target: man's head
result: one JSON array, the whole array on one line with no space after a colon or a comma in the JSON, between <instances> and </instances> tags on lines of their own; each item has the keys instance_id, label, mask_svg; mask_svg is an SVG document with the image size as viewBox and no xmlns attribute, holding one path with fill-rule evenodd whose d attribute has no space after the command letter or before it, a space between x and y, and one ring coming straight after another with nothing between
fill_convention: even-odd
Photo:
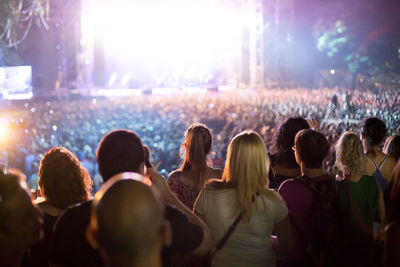
<instances>
[{"instance_id":1,"label":"man's head","mask_svg":"<svg viewBox=\"0 0 400 267\"><path fill-rule=\"evenodd\" d=\"M92 244L99 249L108 266L139 266L144 264L148 265L151 263L157 266L160 261L160 251L166 239L167 233L164 222L162 206L160 201L158 201L150 187L139 181L131 179L117 179L111 178L96 195L93 208L91 221L88 232L88 236Z\"/></svg>"},{"instance_id":2,"label":"man's head","mask_svg":"<svg viewBox=\"0 0 400 267\"><path fill-rule=\"evenodd\" d=\"M300 166L313 169L321 169L324 158L328 155L330 145L324 135L316 131L308 129L304 129L297 133L295 139L295 152L296 160Z\"/></svg>"},{"instance_id":3,"label":"man's head","mask_svg":"<svg viewBox=\"0 0 400 267\"><path fill-rule=\"evenodd\" d=\"M145 158L143 147L141 140L137 134L130 130L113 130L102 138L99 144L96 155L97 155L97 159L99 172L105 182L111 177L119 173L126 172L132 172L143 173L143 169Z\"/></svg>"}]
</instances>

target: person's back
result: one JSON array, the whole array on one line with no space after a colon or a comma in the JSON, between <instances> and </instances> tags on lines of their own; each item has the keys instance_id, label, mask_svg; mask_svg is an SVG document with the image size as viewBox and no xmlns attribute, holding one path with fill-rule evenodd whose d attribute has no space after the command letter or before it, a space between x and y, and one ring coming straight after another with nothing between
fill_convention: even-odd
<instances>
[{"instance_id":1,"label":"person's back","mask_svg":"<svg viewBox=\"0 0 400 267\"><path fill-rule=\"evenodd\" d=\"M388 193L388 199L389 206L388 213L386 218L385 237L385 249L384 254L385 266L400 266L400 161L398 161L395 168L392 183L390 189Z\"/></svg>"},{"instance_id":2,"label":"person's back","mask_svg":"<svg viewBox=\"0 0 400 267\"><path fill-rule=\"evenodd\" d=\"M102 267L103 263L97 251L90 246L86 239L86 229L89 224L92 201L88 201L83 203L77 204L67 208L59 218L54 228L54 231L52 235L52 241L50 242L49 255L49 262L54 266L73 266L78 267L95 266Z\"/></svg>"},{"instance_id":3,"label":"person's back","mask_svg":"<svg viewBox=\"0 0 400 267\"><path fill-rule=\"evenodd\" d=\"M392 174L394 167L396 163L394 158L390 156L386 155L379 150L379 146L384 140L387 131L386 126L384 122L377 118L367 118L363 123L362 130L361 134L364 147L365 154L364 167L364 173L375 177L383 192L385 194L389 184L392 178Z\"/></svg>"},{"instance_id":4,"label":"person's back","mask_svg":"<svg viewBox=\"0 0 400 267\"><path fill-rule=\"evenodd\" d=\"M272 232L276 232L284 251L290 247L290 232L286 206L278 194L274 191L268 188L268 174L269 162L264 143L259 135L251 131L245 131L235 137L230 144L228 150L227 163L224 170L222 181L212 180L201 192L195 204L195 211L209 226L215 242L218 248L212 260L212 266L276 266L275 251L269 242ZM239 218L239 222L232 232L233 223ZM221 240L227 241L220 247ZM226 233L230 234L227 240L225 239Z\"/></svg>"},{"instance_id":5,"label":"person's back","mask_svg":"<svg viewBox=\"0 0 400 267\"><path fill-rule=\"evenodd\" d=\"M329 151L329 144L325 137L321 133L311 130L302 130L296 135L294 148L296 159L300 166L302 174L300 177L286 181L282 184L278 190L288 207L296 239L296 250L287 263L291 266L316 266L320 265L325 266L342 266L345 262L344 255L340 255L337 245L344 237L344 233L339 233L343 227L341 215L340 203L338 198L334 179L322 171L322 164ZM319 255L324 255L321 259ZM339 251L343 252L344 248Z\"/></svg>"},{"instance_id":6,"label":"person's back","mask_svg":"<svg viewBox=\"0 0 400 267\"><path fill-rule=\"evenodd\" d=\"M282 221L287 215L287 209L284 203L278 194L271 190L268 196L259 196L255 197L252 214L250 220L239 224L222 249L217 253L213 259L213 266L275 266L276 262L275 252L268 242L276 224ZM198 204L195 209L196 213L202 214L205 221L209 227L215 241L220 241L237 216L238 199L235 189L216 189L211 186L207 186L202 192L197 201ZM256 205L259 209L255 209Z\"/></svg>"},{"instance_id":7,"label":"person's back","mask_svg":"<svg viewBox=\"0 0 400 267\"><path fill-rule=\"evenodd\" d=\"M182 171L178 170L173 172L169 176L167 181L170 188L178 197L189 209L193 209L194 204L197 197L202 187L195 185L194 181L197 175L189 171ZM213 178L221 178L222 174L222 170L216 169L208 168L202 179L206 181Z\"/></svg>"},{"instance_id":8,"label":"person's back","mask_svg":"<svg viewBox=\"0 0 400 267\"><path fill-rule=\"evenodd\" d=\"M361 253L357 256L362 258L363 254L362 253L368 253L374 239L373 228L373 223L375 220L378 209L380 189L373 176L364 175L357 181L347 179L343 180L338 183L338 191L339 197L350 219L352 227L352 240L356 245L357 253Z\"/></svg>"},{"instance_id":9,"label":"person's back","mask_svg":"<svg viewBox=\"0 0 400 267\"><path fill-rule=\"evenodd\" d=\"M181 145L185 152L185 156L180 168L170 174L167 181L170 188L187 207L192 210L195 201L200 191L208 179L215 178L221 178L222 170L209 167L207 155L211 150L212 146L212 136L210 130L204 124L195 123L188 128L185 134L185 142Z\"/></svg>"},{"instance_id":10,"label":"person's back","mask_svg":"<svg viewBox=\"0 0 400 267\"><path fill-rule=\"evenodd\" d=\"M377 180L378 181L384 181L381 179L384 179L389 184L392 178L392 173L396 162L394 158L381 152L382 151L375 151L374 155L367 153L366 156L364 171L367 175L374 176ZM382 183L385 184L387 183Z\"/></svg>"},{"instance_id":11,"label":"person's back","mask_svg":"<svg viewBox=\"0 0 400 267\"><path fill-rule=\"evenodd\" d=\"M385 217L385 207L382 192L374 176L363 175L364 169L364 159L363 146L359 137L356 133L347 131L339 139L336 146L336 165L342 173L343 177L338 183L338 191L340 200L350 222L349 226L352 246L352 257L355 264L369 265L373 266L369 256L374 244L374 235L373 224L376 218L382 223Z\"/></svg>"}]
</instances>

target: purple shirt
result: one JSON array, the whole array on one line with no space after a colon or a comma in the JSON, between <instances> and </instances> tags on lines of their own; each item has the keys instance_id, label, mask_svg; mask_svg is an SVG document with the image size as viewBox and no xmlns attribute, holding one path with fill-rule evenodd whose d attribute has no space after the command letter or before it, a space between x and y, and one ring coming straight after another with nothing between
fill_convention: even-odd
<instances>
[{"instance_id":1,"label":"purple shirt","mask_svg":"<svg viewBox=\"0 0 400 267\"><path fill-rule=\"evenodd\" d=\"M286 204L291 217L292 225L295 224L292 228L294 233L296 244L296 249L294 257L297 258L304 254L305 247L310 241L307 237L311 238L313 230L313 199L314 197L312 191L302 182L296 179L289 179L282 183L278 190ZM318 177L312 178L314 182L328 181L329 177L327 174Z\"/></svg>"}]
</instances>

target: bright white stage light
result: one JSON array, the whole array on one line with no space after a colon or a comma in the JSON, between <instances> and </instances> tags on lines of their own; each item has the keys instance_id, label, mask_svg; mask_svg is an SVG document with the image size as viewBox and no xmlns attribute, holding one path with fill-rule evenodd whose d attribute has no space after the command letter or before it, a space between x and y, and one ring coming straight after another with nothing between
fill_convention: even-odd
<instances>
[{"instance_id":1,"label":"bright white stage light","mask_svg":"<svg viewBox=\"0 0 400 267\"><path fill-rule=\"evenodd\" d=\"M121 81L121 85L124 86L126 86L128 83L131 77L129 74L125 74L122 79Z\"/></svg>"},{"instance_id":2,"label":"bright white stage light","mask_svg":"<svg viewBox=\"0 0 400 267\"><path fill-rule=\"evenodd\" d=\"M117 79L117 75L115 72L114 75L113 73L109 79L108 84L109 86L113 86L115 83Z\"/></svg>"},{"instance_id":3,"label":"bright white stage light","mask_svg":"<svg viewBox=\"0 0 400 267\"><path fill-rule=\"evenodd\" d=\"M134 78L139 75L165 83L182 79L201 80L209 74L218 71L239 67L241 52L242 25L239 4L229 0L171 0L167 1L159 0L149 0L145 1L135 0L86 0L82 18L83 41L88 40L94 41L95 32L100 33L104 41L105 56L108 73L116 72L120 74L130 72Z\"/></svg>"},{"instance_id":4,"label":"bright white stage light","mask_svg":"<svg viewBox=\"0 0 400 267\"><path fill-rule=\"evenodd\" d=\"M10 125L9 121L5 118L4 117L0 117L0 126L1 124L0 131L0 150L10 139L9 140L10 132Z\"/></svg>"}]
</instances>

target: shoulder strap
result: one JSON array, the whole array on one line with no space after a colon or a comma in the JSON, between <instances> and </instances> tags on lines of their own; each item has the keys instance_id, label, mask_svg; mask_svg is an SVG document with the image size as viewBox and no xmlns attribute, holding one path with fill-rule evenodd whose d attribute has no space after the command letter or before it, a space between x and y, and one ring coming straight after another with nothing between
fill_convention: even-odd
<instances>
[{"instance_id":1,"label":"shoulder strap","mask_svg":"<svg viewBox=\"0 0 400 267\"><path fill-rule=\"evenodd\" d=\"M225 244L229 238L235 230L238 224L239 224L243 217L243 213L241 211L240 213L233 223L228 229L224 236L222 238L218 243L215 250L211 253L211 258L213 257L218 250L222 249Z\"/></svg>"},{"instance_id":2,"label":"shoulder strap","mask_svg":"<svg viewBox=\"0 0 400 267\"><path fill-rule=\"evenodd\" d=\"M377 170L378 168L375 163L371 158L366 155L366 157L373 165Z\"/></svg>"},{"instance_id":3,"label":"shoulder strap","mask_svg":"<svg viewBox=\"0 0 400 267\"><path fill-rule=\"evenodd\" d=\"M384 157L384 158L378 166L377 169L380 169L381 167L384 163L388 156L387 153Z\"/></svg>"}]
</instances>

